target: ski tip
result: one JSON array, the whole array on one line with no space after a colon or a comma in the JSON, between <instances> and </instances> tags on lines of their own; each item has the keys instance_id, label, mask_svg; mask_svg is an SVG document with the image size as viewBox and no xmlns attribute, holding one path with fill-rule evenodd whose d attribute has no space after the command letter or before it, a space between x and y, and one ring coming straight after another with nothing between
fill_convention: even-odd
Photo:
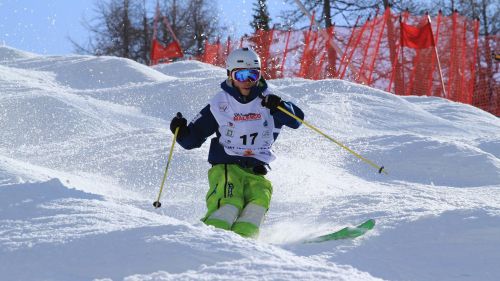
<instances>
[{"instance_id":1,"label":"ski tip","mask_svg":"<svg viewBox=\"0 0 500 281\"><path fill-rule=\"evenodd\" d=\"M302 243L314 243L330 241L334 240L351 239L356 238L363 235L370 230L374 228L375 224L375 219L369 219L358 225L349 227L345 227L337 231L328 234L315 237L306 240Z\"/></svg>"},{"instance_id":2,"label":"ski tip","mask_svg":"<svg viewBox=\"0 0 500 281\"><path fill-rule=\"evenodd\" d=\"M371 229L375 226L376 222L374 219L368 219L368 220L359 225L358 227L366 228Z\"/></svg>"}]
</instances>

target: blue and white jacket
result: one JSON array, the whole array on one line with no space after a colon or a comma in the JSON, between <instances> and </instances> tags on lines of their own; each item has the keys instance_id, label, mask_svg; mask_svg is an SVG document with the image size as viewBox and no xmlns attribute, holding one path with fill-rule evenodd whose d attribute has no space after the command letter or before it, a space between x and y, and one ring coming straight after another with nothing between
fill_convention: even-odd
<instances>
[{"instance_id":1,"label":"blue and white jacket","mask_svg":"<svg viewBox=\"0 0 500 281\"><path fill-rule=\"evenodd\" d=\"M184 149L192 149L200 147L207 139L207 138L215 133L217 135L211 141L208 160L212 165L219 164L237 164L243 167L253 167L259 165L268 164L251 156L243 156L229 155L221 144L220 141L221 134L219 130L219 125L210 108L210 104L207 104L188 126L189 133L176 140ZM221 87L224 92L228 93L230 97L241 104L247 104L269 93L267 83L262 78L257 85L251 88L250 94L246 96L241 95L237 88L233 87L229 80L222 82ZM291 128L296 129L300 126L300 122L280 111L270 112L274 121L274 128L279 129L273 131L273 137L275 141L279 134L279 130L283 126L287 126ZM304 115L303 111L291 102L282 102L282 106L300 119L304 119Z\"/></svg>"}]
</instances>

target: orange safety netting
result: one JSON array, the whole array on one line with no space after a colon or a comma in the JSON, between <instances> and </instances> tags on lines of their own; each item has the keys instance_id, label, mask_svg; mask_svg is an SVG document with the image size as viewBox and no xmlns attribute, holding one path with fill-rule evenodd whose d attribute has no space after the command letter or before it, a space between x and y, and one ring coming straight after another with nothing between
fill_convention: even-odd
<instances>
[{"instance_id":1,"label":"orange safety netting","mask_svg":"<svg viewBox=\"0 0 500 281\"><path fill-rule=\"evenodd\" d=\"M161 62L167 62L170 60L177 58L182 58L183 54L182 50L178 42L174 41L166 45L162 44L155 39L153 39L150 55L151 65L155 65Z\"/></svg>"},{"instance_id":2,"label":"orange safety netting","mask_svg":"<svg viewBox=\"0 0 500 281\"><path fill-rule=\"evenodd\" d=\"M484 110L500 116L500 60L498 57L500 54L500 36L494 36L484 37L480 38L479 43L478 53L479 60L477 64L476 78L476 82L474 86L474 92L472 104Z\"/></svg>"},{"instance_id":3,"label":"orange safety netting","mask_svg":"<svg viewBox=\"0 0 500 281\"><path fill-rule=\"evenodd\" d=\"M500 102L498 69L500 65L491 54L499 54L499 36L484 38L478 36L479 22L454 13L450 16L439 15L430 20L436 48L426 43L417 48L401 47L401 22L416 28L425 26L428 22L428 16L393 15L388 8L385 13L368 20L362 25L352 28L333 27L329 29L293 31L272 30L268 31L259 31L255 34L235 40L228 39L226 42L206 43L204 55L200 59L205 62L224 67L226 57L231 50L244 46L253 47L261 55L263 75L268 79L287 77L300 77L310 79L321 79L336 78L357 82L400 95L418 95L435 96L474 105L500 117Z\"/></svg>"},{"instance_id":4,"label":"orange safety netting","mask_svg":"<svg viewBox=\"0 0 500 281\"><path fill-rule=\"evenodd\" d=\"M154 65L160 63L167 63L177 58L182 58L184 55L181 46L180 42L176 36L171 26L166 17L161 15L160 9L159 2L157 2L156 11L154 19L153 28L153 37L150 54L150 65ZM173 40L173 41L167 44L163 44L157 39L158 33L158 23L161 18L163 23L169 32Z\"/></svg>"}]
</instances>

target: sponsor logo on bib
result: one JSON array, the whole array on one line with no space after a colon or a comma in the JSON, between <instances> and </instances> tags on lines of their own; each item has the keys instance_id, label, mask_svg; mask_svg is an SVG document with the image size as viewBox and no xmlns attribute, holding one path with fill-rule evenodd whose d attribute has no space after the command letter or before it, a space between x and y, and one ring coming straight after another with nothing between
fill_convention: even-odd
<instances>
[{"instance_id":1,"label":"sponsor logo on bib","mask_svg":"<svg viewBox=\"0 0 500 281\"><path fill-rule=\"evenodd\" d=\"M222 112L226 112L228 108L228 103L219 103L219 111Z\"/></svg>"},{"instance_id":2,"label":"sponsor logo on bib","mask_svg":"<svg viewBox=\"0 0 500 281\"><path fill-rule=\"evenodd\" d=\"M254 150L248 149L244 151L243 156L253 156L256 154L252 151Z\"/></svg>"},{"instance_id":3,"label":"sponsor logo on bib","mask_svg":"<svg viewBox=\"0 0 500 281\"><path fill-rule=\"evenodd\" d=\"M262 119L262 115L259 113L249 113L245 114L239 113L234 113L234 115L233 119L235 122L242 121L249 121L260 120Z\"/></svg>"}]
</instances>

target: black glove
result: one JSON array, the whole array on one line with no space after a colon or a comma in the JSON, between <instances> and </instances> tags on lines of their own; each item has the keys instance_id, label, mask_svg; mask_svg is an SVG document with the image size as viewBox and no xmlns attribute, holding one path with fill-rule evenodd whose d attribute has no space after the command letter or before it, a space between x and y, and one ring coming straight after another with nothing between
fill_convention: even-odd
<instances>
[{"instance_id":1,"label":"black glove","mask_svg":"<svg viewBox=\"0 0 500 281\"><path fill-rule=\"evenodd\" d=\"M276 95L270 94L264 97L263 98L261 104L265 107L270 109L271 111L275 111L280 104L281 106L282 101L280 97Z\"/></svg>"},{"instance_id":2,"label":"black glove","mask_svg":"<svg viewBox=\"0 0 500 281\"><path fill-rule=\"evenodd\" d=\"M184 118L183 118L181 113L179 112L176 117L173 118L170 124L170 130L175 134L176 127L177 128L179 128L178 135L177 133L177 138L181 138L189 134L189 130L187 126L187 120Z\"/></svg>"}]
</instances>

